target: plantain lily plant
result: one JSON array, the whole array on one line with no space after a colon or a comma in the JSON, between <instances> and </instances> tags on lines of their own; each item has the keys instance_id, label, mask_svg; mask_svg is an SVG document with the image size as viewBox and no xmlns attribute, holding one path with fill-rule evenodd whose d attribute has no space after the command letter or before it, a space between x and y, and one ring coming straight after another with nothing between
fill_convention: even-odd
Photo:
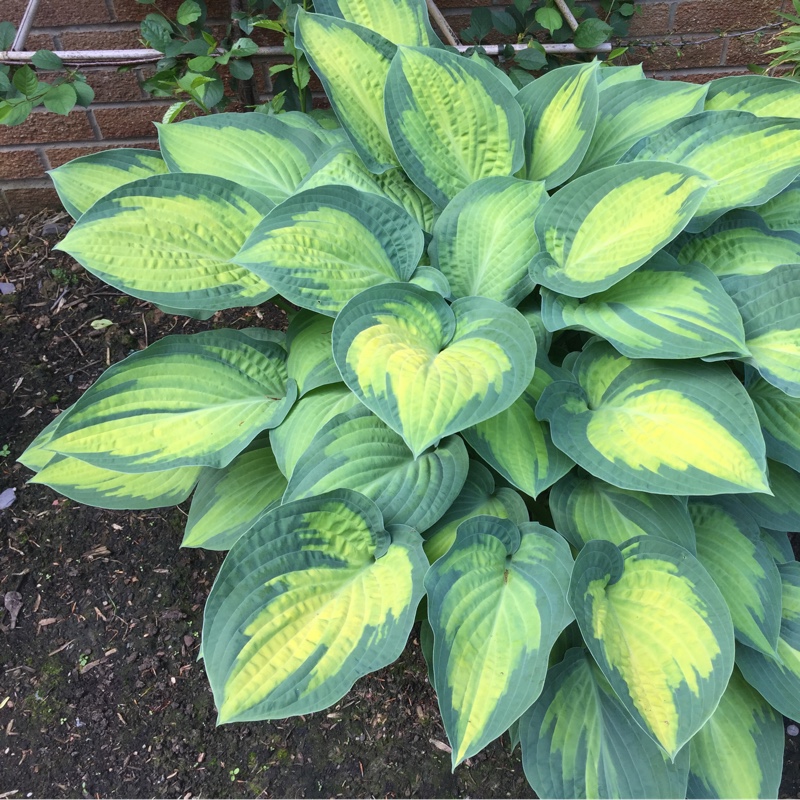
<instances>
[{"instance_id":1,"label":"plantain lily plant","mask_svg":"<svg viewBox=\"0 0 800 800\"><path fill-rule=\"evenodd\" d=\"M759 75L722 78L705 86L645 79L640 67L609 68L593 62L558 68L517 92L503 72L480 57L462 57L435 40L423 0L316 0L316 13L299 12L295 39L324 86L336 116L220 114L159 127L160 152L125 149L82 157L50 173L65 205L77 221L60 247L110 285L177 314L205 318L222 309L260 304L278 296L297 307L285 333L254 328L169 336L113 366L34 440L21 459L43 483L79 502L106 508L149 509L192 500L183 546L229 550L205 608L201 653L222 723L309 714L338 702L358 678L397 659L417 618L455 767L507 731L520 742L525 775L541 797L777 797L783 743L781 714L800 720L800 570L786 534L800 525L800 182L800 85Z\"/></svg>"}]
</instances>

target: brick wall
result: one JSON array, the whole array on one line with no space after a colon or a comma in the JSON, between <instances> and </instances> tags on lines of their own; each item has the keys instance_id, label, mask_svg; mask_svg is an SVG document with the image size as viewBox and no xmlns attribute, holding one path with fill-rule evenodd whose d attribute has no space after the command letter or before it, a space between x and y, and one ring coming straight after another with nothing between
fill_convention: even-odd
<instances>
[{"instance_id":1,"label":"brick wall","mask_svg":"<svg viewBox=\"0 0 800 800\"><path fill-rule=\"evenodd\" d=\"M0 125L0 218L58 203L45 171L80 155L118 146L155 147L153 121L160 119L170 102L151 98L139 89L139 81L149 67L136 67L126 74L107 69L85 69L97 99L89 110L77 109L65 118L37 109L25 123L12 129ZM642 12L635 17L630 29L631 51L622 58L629 63L642 61L649 73L659 78L703 82L722 75L746 72L748 63L762 63L770 42L770 30L740 35L776 23L775 11L790 4L788 0L638 0ZM105 49L141 47L137 23L149 10L133 0L42 0L26 49ZM480 5L504 6L509 0L436 0L457 33L468 25L470 9ZM18 24L27 4L26 0L1 0L0 17ZM224 25L229 5L228 0L208 0L209 16ZM256 85L263 98L270 87L265 64L256 65ZM181 0L163 0L159 6L173 13Z\"/></svg>"}]
</instances>

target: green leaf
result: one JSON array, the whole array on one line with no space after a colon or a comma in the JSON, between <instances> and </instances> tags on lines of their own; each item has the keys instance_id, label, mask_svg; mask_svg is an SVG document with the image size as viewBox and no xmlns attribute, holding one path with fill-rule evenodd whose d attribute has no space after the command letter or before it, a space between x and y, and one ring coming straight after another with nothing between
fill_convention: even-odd
<instances>
[{"instance_id":1,"label":"green leaf","mask_svg":"<svg viewBox=\"0 0 800 800\"><path fill-rule=\"evenodd\" d=\"M39 82L36 73L29 66L25 65L17 69L13 75L12 82L15 88L22 94L26 96L32 96L37 90Z\"/></svg>"},{"instance_id":2,"label":"green leaf","mask_svg":"<svg viewBox=\"0 0 800 800\"><path fill-rule=\"evenodd\" d=\"M408 214L388 199L342 186L324 186L298 193L281 204L258 225L233 260L262 278L288 300L304 308L334 317L350 299L369 287L410 279L423 252L424 240L422 231Z\"/></svg>"},{"instance_id":3,"label":"green leaf","mask_svg":"<svg viewBox=\"0 0 800 800\"><path fill-rule=\"evenodd\" d=\"M317 13L338 17L376 32L395 44L420 46L441 45L432 29L425 0L392 0L392 2L376 2L369 0L316 0L314 7Z\"/></svg>"},{"instance_id":4,"label":"green leaf","mask_svg":"<svg viewBox=\"0 0 800 800\"><path fill-rule=\"evenodd\" d=\"M95 97L95 93L91 86L81 80L76 80L71 84L76 94L76 101L78 105L85 108L91 105Z\"/></svg>"},{"instance_id":5,"label":"green leaf","mask_svg":"<svg viewBox=\"0 0 800 800\"><path fill-rule=\"evenodd\" d=\"M520 719L520 737L523 767L529 782L539 797L672 798L685 796L689 764L689 748L683 748L672 764L657 745L643 733L583 647L568 650L563 660L549 669L541 697Z\"/></svg>"},{"instance_id":6,"label":"green leaf","mask_svg":"<svg viewBox=\"0 0 800 800\"><path fill-rule=\"evenodd\" d=\"M460 191L474 181L491 176L512 176L522 167L524 160L522 145L524 122L521 110L508 89L487 68L447 51L401 47L393 59L385 89L386 116L392 143L400 163L413 182L418 186L438 205L444 206Z\"/></svg>"},{"instance_id":7,"label":"green leaf","mask_svg":"<svg viewBox=\"0 0 800 800\"><path fill-rule=\"evenodd\" d=\"M755 407L766 443L766 450L769 457L788 465L796 470L800 470L800 399L791 397L755 374L746 384L748 393Z\"/></svg>"},{"instance_id":8,"label":"green leaf","mask_svg":"<svg viewBox=\"0 0 800 800\"><path fill-rule=\"evenodd\" d=\"M669 540L696 554L695 531L684 500L670 495L658 495L622 489L574 469L554 485L550 493L549 504L556 529L575 547L580 549L589 541L600 540L609 541L619 546L634 537L649 535Z\"/></svg>"},{"instance_id":9,"label":"green leaf","mask_svg":"<svg viewBox=\"0 0 800 800\"><path fill-rule=\"evenodd\" d=\"M321 428L295 466L283 502L310 497L341 488L352 489L370 498L382 512L385 524L405 524L423 533L442 517L462 489L468 473L468 456L462 440L457 436L448 437L437 447L415 459L400 436L363 406L359 405L332 418Z\"/></svg>"},{"instance_id":10,"label":"green leaf","mask_svg":"<svg viewBox=\"0 0 800 800\"><path fill-rule=\"evenodd\" d=\"M793 549L788 533L784 531L777 531L761 528L761 534L762 540L776 564L781 564L790 562L795 560Z\"/></svg>"},{"instance_id":11,"label":"green leaf","mask_svg":"<svg viewBox=\"0 0 800 800\"><path fill-rule=\"evenodd\" d=\"M258 305L275 295L273 288L249 270L233 263L232 259L258 223L272 207L271 202L262 195L218 177L193 174L157 175L120 186L97 202L80 219L57 248L69 253L87 269L107 283L131 295L177 309L217 310L244 305Z\"/></svg>"},{"instance_id":12,"label":"green leaf","mask_svg":"<svg viewBox=\"0 0 800 800\"><path fill-rule=\"evenodd\" d=\"M782 231L800 230L800 182L794 180L788 187L766 203L754 209L762 218L764 222L771 230Z\"/></svg>"},{"instance_id":13,"label":"green leaf","mask_svg":"<svg viewBox=\"0 0 800 800\"><path fill-rule=\"evenodd\" d=\"M537 71L547 66L547 58L545 52L531 43L527 48L523 50L515 51L514 60L522 70Z\"/></svg>"},{"instance_id":14,"label":"green leaf","mask_svg":"<svg viewBox=\"0 0 800 800\"><path fill-rule=\"evenodd\" d=\"M179 7L176 14L176 19L179 24L188 25L197 20L202 16L202 10L200 5L194 0L184 0Z\"/></svg>"},{"instance_id":15,"label":"green leaf","mask_svg":"<svg viewBox=\"0 0 800 800\"><path fill-rule=\"evenodd\" d=\"M449 551L456 538L457 529L465 520L484 515L504 519L509 519L517 525L529 522L529 517L524 500L514 491L506 487L496 487L494 478L489 470L478 461L470 460L468 474L462 490L441 519L424 532L424 549L431 564Z\"/></svg>"},{"instance_id":16,"label":"green leaf","mask_svg":"<svg viewBox=\"0 0 800 800\"><path fill-rule=\"evenodd\" d=\"M619 66L609 66L607 61L601 63L601 67L597 74L601 92L619 84L634 81L646 80L643 68L641 64L623 67Z\"/></svg>"},{"instance_id":17,"label":"green leaf","mask_svg":"<svg viewBox=\"0 0 800 800\"><path fill-rule=\"evenodd\" d=\"M778 796L783 762L784 738L782 719L761 696L744 679L738 669L734 669L729 683L714 714L692 740L689 747L691 753L690 772L687 797L692 798L769 798Z\"/></svg>"},{"instance_id":18,"label":"green leaf","mask_svg":"<svg viewBox=\"0 0 800 800\"><path fill-rule=\"evenodd\" d=\"M287 484L286 480L279 470L266 432L261 434L226 466L220 469L206 471L202 474L193 498L181 547L201 547L212 550L228 550L267 510L280 503Z\"/></svg>"},{"instance_id":19,"label":"green leaf","mask_svg":"<svg viewBox=\"0 0 800 800\"><path fill-rule=\"evenodd\" d=\"M428 249L432 265L440 269L448 280L454 298L480 296L515 306L534 289L528 273L528 265L540 247L531 222L547 198L543 183L534 183L510 177L492 177L480 180L460 192L443 211L433 230L433 239Z\"/></svg>"},{"instance_id":20,"label":"green leaf","mask_svg":"<svg viewBox=\"0 0 800 800\"><path fill-rule=\"evenodd\" d=\"M610 25L597 18L590 18L581 22L575 31L573 40L576 47L584 49L590 49L594 48L608 40L612 34L613 30Z\"/></svg>"},{"instance_id":21,"label":"green leaf","mask_svg":"<svg viewBox=\"0 0 800 800\"><path fill-rule=\"evenodd\" d=\"M5 21L0 21L0 50L9 50L14 40L16 33L16 28L12 22L3 20Z\"/></svg>"},{"instance_id":22,"label":"green leaf","mask_svg":"<svg viewBox=\"0 0 800 800\"><path fill-rule=\"evenodd\" d=\"M552 290L573 297L583 297L610 287L637 269L681 232L702 202L710 184L698 171L673 164L638 163L611 166L573 180L553 195L535 219L535 228L542 250L534 259L530 267L532 279ZM618 223L623 218L629 221L625 226Z\"/></svg>"},{"instance_id":23,"label":"green leaf","mask_svg":"<svg viewBox=\"0 0 800 800\"><path fill-rule=\"evenodd\" d=\"M51 87L44 95L43 102L46 108L50 111L57 114L66 116L74 107L77 101L77 95L71 83L62 83Z\"/></svg>"},{"instance_id":24,"label":"green leaf","mask_svg":"<svg viewBox=\"0 0 800 800\"><path fill-rule=\"evenodd\" d=\"M621 158L621 162L641 161L680 164L698 171L715 181L697 209L695 217L687 228L690 232L702 231L729 209L762 204L782 190L796 177L800 155L800 122L775 118L761 119L743 111L707 111L671 122L658 132L639 141Z\"/></svg>"},{"instance_id":25,"label":"green leaf","mask_svg":"<svg viewBox=\"0 0 800 800\"><path fill-rule=\"evenodd\" d=\"M581 64L550 71L520 91L516 98L523 110L526 128L525 133L526 176L529 180L543 180L548 190L560 185L571 177L583 159L591 140L597 118L598 107L597 60L586 64Z\"/></svg>"},{"instance_id":26,"label":"green leaf","mask_svg":"<svg viewBox=\"0 0 800 800\"><path fill-rule=\"evenodd\" d=\"M702 565L685 549L669 541L650 536L636 537L620 548L606 541L589 541L577 556L568 597L587 645L609 683L631 716L671 759L696 734L716 708L732 672L734 655L734 639L730 613L721 593Z\"/></svg>"},{"instance_id":27,"label":"green leaf","mask_svg":"<svg viewBox=\"0 0 800 800\"><path fill-rule=\"evenodd\" d=\"M219 714L218 723L248 720L282 718L326 708L343 697L357 679L394 661L404 649L419 602L424 593L423 578L427 565L418 533L402 525L385 531L380 513L372 502L354 492L343 490L283 505L268 513L232 547L217 577L205 608L203 631L203 656Z\"/></svg>"},{"instance_id":28,"label":"green leaf","mask_svg":"<svg viewBox=\"0 0 800 800\"><path fill-rule=\"evenodd\" d=\"M742 496L738 499L761 527L784 531L800 531L800 475L791 467L779 462L768 459L769 482L773 495L750 495Z\"/></svg>"},{"instance_id":29,"label":"green leaf","mask_svg":"<svg viewBox=\"0 0 800 800\"><path fill-rule=\"evenodd\" d=\"M763 378L792 397L800 397L800 264L788 264L777 268L764 275L730 277L723 280L723 285L737 306L744 322L745 339L751 357L744 359L757 369Z\"/></svg>"},{"instance_id":30,"label":"green leaf","mask_svg":"<svg viewBox=\"0 0 800 800\"><path fill-rule=\"evenodd\" d=\"M624 488L659 494L706 495L735 492L767 492L765 448L755 412L745 390L726 365L686 362L633 361L619 354L603 341L590 343L571 365L575 382L558 381L545 388L536 410L537 416L550 422L551 435L556 446L596 477Z\"/></svg>"},{"instance_id":31,"label":"green leaf","mask_svg":"<svg viewBox=\"0 0 800 800\"><path fill-rule=\"evenodd\" d=\"M454 767L502 734L537 699L543 687L550 651L558 635L574 618L565 598L573 562L568 545L556 532L532 522L518 526L510 520L483 516L464 521L459 527L453 547L429 569L424 582L428 593L428 615L434 635L433 663L437 695L445 729L453 747L452 763Z\"/></svg>"},{"instance_id":32,"label":"green leaf","mask_svg":"<svg viewBox=\"0 0 800 800\"><path fill-rule=\"evenodd\" d=\"M742 321L737 308L713 273L701 264L693 263L682 266L666 253L660 252L645 265L604 291L581 300L556 294L547 289L542 290L542 314L545 325L552 331L577 328L598 334L610 342L621 353L631 358L686 359L713 355L734 358L748 355Z\"/></svg>"},{"instance_id":33,"label":"green leaf","mask_svg":"<svg viewBox=\"0 0 800 800\"><path fill-rule=\"evenodd\" d=\"M296 463L307 450L313 439L326 423L335 416L356 407L361 407L361 403L343 383L319 387L298 400L284 421L277 427L270 431L270 438L278 467L287 479L291 478Z\"/></svg>"},{"instance_id":34,"label":"green leaf","mask_svg":"<svg viewBox=\"0 0 800 800\"><path fill-rule=\"evenodd\" d=\"M333 354L344 381L366 406L402 436L416 457L440 439L493 416L510 406L528 385L533 375L536 341L522 314L495 301L474 297L458 299L450 306L438 295L412 285L392 284L369 289L352 299L339 315L333 329Z\"/></svg>"},{"instance_id":35,"label":"green leaf","mask_svg":"<svg viewBox=\"0 0 800 800\"><path fill-rule=\"evenodd\" d=\"M188 60L187 65L190 69L196 72L206 72L214 69L216 65L216 61L212 56L203 55Z\"/></svg>"},{"instance_id":36,"label":"green leaf","mask_svg":"<svg viewBox=\"0 0 800 800\"><path fill-rule=\"evenodd\" d=\"M766 545L762 542L758 525L734 498L711 498L702 500L691 500L688 507L696 531L697 557L710 574L726 601L732 617L736 639L767 654L774 654L780 629L781 593L780 576Z\"/></svg>"},{"instance_id":37,"label":"green leaf","mask_svg":"<svg viewBox=\"0 0 800 800\"><path fill-rule=\"evenodd\" d=\"M800 234L790 231L772 232L759 215L750 210L736 210L723 215L704 231L695 234L683 233L669 245L669 250L681 264L700 262L709 268L720 278L736 275L762 275L781 265L789 263L800 263Z\"/></svg>"},{"instance_id":38,"label":"green leaf","mask_svg":"<svg viewBox=\"0 0 800 800\"><path fill-rule=\"evenodd\" d=\"M38 69L46 71L55 71L63 69L63 61L51 51L47 50L37 50L31 58L31 63Z\"/></svg>"},{"instance_id":39,"label":"green leaf","mask_svg":"<svg viewBox=\"0 0 800 800\"><path fill-rule=\"evenodd\" d=\"M167 172L167 167L157 151L129 148L120 148L76 158L48 173L66 210L76 220L97 201L117 188L138 179Z\"/></svg>"},{"instance_id":40,"label":"green leaf","mask_svg":"<svg viewBox=\"0 0 800 800\"><path fill-rule=\"evenodd\" d=\"M563 23L563 19L558 11L551 7L543 6L535 11L535 19L537 23L547 30L551 34L562 27Z\"/></svg>"},{"instance_id":41,"label":"green leaf","mask_svg":"<svg viewBox=\"0 0 800 800\"><path fill-rule=\"evenodd\" d=\"M251 79L254 73L253 65L249 61L239 60L232 60L229 65L229 70L232 77L244 81Z\"/></svg>"},{"instance_id":42,"label":"green leaf","mask_svg":"<svg viewBox=\"0 0 800 800\"><path fill-rule=\"evenodd\" d=\"M234 42L231 48L230 54L232 58L246 58L255 55L258 51L258 46L252 39L245 37L241 37ZM231 61L232 65L235 62Z\"/></svg>"},{"instance_id":43,"label":"green leaf","mask_svg":"<svg viewBox=\"0 0 800 800\"><path fill-rule=\"evenodd\" d=\"M397 166L397 158L391 145L384 108L384 85L396 47L381 36L358 25L322 15L300 11L296 18L295 44L304 53L315 73L319 76L331 105L357 151L371 171L378 173Z\"/></svg>"},{"instance_id":44,"label":"green leaf","mask_svg":"<svg viewBox=\"0 0 800 800\"><path fill-rule=\"evenodd\" d=\"M705 106L707 110L723 110L730 109L748 112L760 117L779 117L800 119L800 87L797 82L789 79L751 75L737 75L714 80L708 84L708 96Z\"/></svg>"},{"instance_id":45,"label":"green leaf","mask_svg":"<svg viewBox=\"0 0 800 800\"><path fill-rule=\"evenodd\" d=\"M301 397L311 390L324 385L339 383L341 378L331 353L331 335L333 320L329 317L302 310L292 318L287 333L287 345L289 354L287 362L288 375L297 382L298 392Z\"/></svg>"},{"instance_id":46,"label":"green leaf","mask_svg":"<svg viewBox=\"0 0 800 800\"><path fill-rule=\"evenodd\" d=\"M224 467L262 430L280 424L297 396L294 381L287 381L284 349L272 342L259 342L241 331L219 330L185 336L168 336L107 370L80 398L45 447L51 451L79 458L97 467L133 473L156 471L186 466Z\"/></svg>"}]
</instances>

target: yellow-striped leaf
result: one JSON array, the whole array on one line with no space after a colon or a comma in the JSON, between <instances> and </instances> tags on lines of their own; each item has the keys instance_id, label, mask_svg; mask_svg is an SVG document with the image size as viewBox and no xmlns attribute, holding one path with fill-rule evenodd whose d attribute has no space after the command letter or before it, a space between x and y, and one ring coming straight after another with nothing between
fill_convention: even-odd
<instances>
[{"instance_id":1,"label":"yellow-striped leaf","mask_svg":"<svg viewBox=\"0 0 800 800\"><path fill-rule=\"evenodd\" d=\"M800 398L792 398L753 372L747 384L747 390L754 404L762 429L766 444L767 456L788 465L796 470L800 470Z\"/></svg>"},{"instance_id":2,"label":"yellow-striped leaf","mask_svg":"<svg viewBox=\"0 0 800 800\"><path fill-rule=\"evenodd\" d=\"M423 232L408 214L388 199L343 186L323 186L296 194L276 208L257 226L233 260L260 276L291 302L313 311L335 317L347 301L369 287L384 283L409 280L419 262L424 246Z\"/></svg>"},{"instance_id":3,"label":"yellow-striped leaf","mask_svg":"<svg viewBox=\"0 0 800 800\"><path fill-rule=\"evenodd\" d=\"M793 549L788 533L784 531L778 531L762 528L760 532L763 541L769 552L776 564L781 564L790 562L795 560Z\"/></svg>"},{"instance_id":4,"label":"yellow-striped leaf","mask_svg":"<svg viewBox=\"0 0 800 800\"><path fill-rule=\"evenodd\" d=\"M438 205L444 206L470 183L489 176L512 176L522 167L524 160L522 145L524 126L522 111L509 91L488 69L458 55L444 51L401 47L394 58L387 79L385 93L386 114L391 140L400 163L412 181Z\"/></svg>"},{"instance_id":5,"label":"yellow-striped leaf","mask_svg":"<svg viewBox=\"0 0 800 800\"><path fill-rule=\"evenodd\" d=\"M763 378L792 397L800 397L800 264L780 266L764 275L726 278L723 284L737 306L744 322L745 340L751 356L745 360L756 368Z\"/></svg>"},{"instance_id":6,"label":"yellow-striped leaf","mask_svg":"<svg viewBox=\"0 0 800 800\"><path fill-rule=\"evenodd\" d=\"M800 181L795 180L780 193L754 210L763 218L764 222L770 229L778 231L792 230L796 232L800 230Z\"/></svg>"},{"instance_id":7,"label":"yellow-striped leaf","mask_svg":"<svg viewBox=\"0 0 800 800\"><path fill-rule=\"evenodd\" d=\"M758 525L734 498L712 498L690 500L689 511L696 531L697 557L715 581L727 603L731 614L736 638L745 644L768 654L774 654L779 636L781 603L781 579L775 563L761 539Z\"/></svg>"},{"instance_id":8,"label":"yellow-striped leaf","mask_svg":"<svg viewBox=\"0 0 800 800\"><path fill-rule=\"evenodd\" d=\"M77 220L98 200L124 184L153 175L166 173L168 168L158 151L130 148L119 148L76 158L57 168L48 171L61 201L68 213Z\"/></svg>"},{"instance_id":9,"label":"yellow-striped leaf","mask_svg":"<svg viewBox=\"0 0 800 800\"><path fill-rule=\"evenodd\" d=\"M516 97L524 113L526 126L525 139L526 177L531 180L544 182L547 189L558 186L570 178L581 163L588 149L597 120L599 91L596 77L599 62L595 60L587 64L578 64L549 71L523 88Z\"/></svg>"},{"instance_id":10,"label":"yellow-striped leaf","mask_svg":"<svg viewBox=\"0 0 800 800\"><path fill-rule=\"evenodd\" d=\"M494 478L489 470L478 461L470 460L468 474L462 490L442 518L424 533L424 549L431 564L447 552L455 540L457 530L461 523L474 517L485 515L510 520L518 525L529 520L528 512L523 499L514 491L506 487L496 487Z\"/></svg>"},{"instance_id":11,"label":"yellow-striped leaf","mask_svg":"<svg viewBox=\"0 0 800 800\"><path fill-rule=\"evenodd\" d=\"M284 502L310 497L336 489L351 489L364 495L377 504L386 524L407 524L422 533L438 521L449 508L462 489L467 476L469 459L463 442L459 436L450 436L437 446L415 459L400 436L365 407L360 405L332 418L320 429L294 467L284 498Z\"/></svg>"},{"instance_id":12,"label":"yellow-striped leaf","mask_svg":"<svg viewBox=\"0 0 800 800\"><path fill-rule=\"evenodd\" d=\"M659 494L706 495L733 492L769 492L766 476L765 446L753 406L746 392L726 365L691 362L633 361L617 353L604 341L590 343L572 365L573 381L557 381L545 389L536 409L538 418L549 420L554 444L594 476L620 487Z\"/></svg>"},{"instance_id":13,"label":"yellow-striped leaf","mask_svg":"<svg viewBox=\"0 0 800 800\"><path fill-rule=\"evenodd\" d=\"M515 306L535 288L529 277L528 265L540 248L532 223L547 197L543 183L518 180L511 177L494 177L483 179L467 187L450 202L437 221L429 249L432 264L443 272L448 280L454 298L480 296Z\"/></svg>"},{"instance_id":14,"label":"yellow-striped leaf","mask_svg":"<svg viewBox=\"0 0 800 800\"><path fill-rule=\"evenodd\" d=\"M489 418L509 407L522 393L533 377L536 343L529 325L518 311L486 298L461 298L449 306L440 296L410 284L392 284L367 290L350 301L337 318L333 330L333 354L344 381L361 401L404 438L415 457L444 437Z\"/></svg>"},{"instance_id":15,"label":"yellow-striped leaf","mask_svg":"<svg viewBox=\"0 0 800 800\"><path fill-rule=\"evenodd\" d=\"M568 649L563 660L550 668L541 696L520 720L520 738L523 766L527 779L540 798L676 798L685 796L689 766L688 747L681 751L672 763L652 740L643 734L583 646Z\"/></svg>"},{"instance_id":16,"label":"yellow-striped leaf","mask_svg":"<svg viewBox=\"0 0 800 800\"><path fill-rule=\"evenodd\" d=\"M298 388L298 393L301 397L310 391L321 386L338 383L342 380L332 356L331 345L331 334L333 322L330 317L302 310L292 318L287 331L288 358L287 363L288 376L296 381Z\"/></svg>"},{"instance_id":17,"label":"yellow-striped leaf","mask_svg":"<svg viewBox=\"0 0 800 800\"><path fill-rule=\"evenodd\" d=\"M629 713L671 760L705 723L716 708L731 675L734 657L734 639L730 613L721 593L703 566L685 549L669 541L645 535L631 540L621 548L607 541L589 541L577 556L568 597L587 645L603 673Z\"/></svg>"},{"instance_id":18,"label":"yellow-striped leaf","mask_svg":"<svg viewBox=\"0 0 800 800\"><path fill-rule=\"evenodd\" d=\"M696 550L694 529L684 499L668 495L664 496L622 489L574 469L551 489L549 504L556 529L578 549L593 540L607 540L619 545L636 536L650 535L673 541L694 554Z\"/></svg>"},{"instance_id":19,"label":"yellow-striped leaf","mask_svg":"<svg viewBox=\"0 0 800 800\"><path fill-rule=\"evenodd\" d=\"M216 470L207 469L201 477L193 498L181 546L226 551L271 507L280 503L287 484L286 480L279 470L269 444L268 433L261 434L227 466Z\"/></svg>"},{"instance_id":20,"label":"yellow-striped leaf","mask_svg":"<svg viewBox=\"0 0 800 800\"><path fill-rule=\"evenodd\" d=\"M332 148L340 145L349 143L349 139L345 131L341 126L335 112L331 109L313 109L308 113L296 111L281 112L280 121L293 128L311 132L324 144Z\"/></svg>"},{"instance_id":21,"label":"yellow-striped leaf","mask_svg":"<svg viewBox=\"0 0 800 800\"><path fill-rule=\"evenodd\" d=\"M544 322L551 331L576 328L599 334L621 353L632 358L680 359L716 355L727 359L747 355L741 316L715 275L701 264L694 263L682 266L666 253L660 252L645 265L610 288L582 300L557 294L547 289L542 290L542 313Z\"/></svg>"},{"instance_id":22,"label":"yellow-striped leaf","mask_svg":"<svg viewBox=\"0 0 800 800\"><path fill-rule=\"evenodd\" d=\"M637 269L680 233L692 217L708 190L709 182L695 170L673 164L638 163L611 166L574 180L561 189L548 201L535 219L535 227L542 251L536 255L531 265L531 277L551 290L573 297L583 297L608 288ZM623 217L628 221L624 226L618 223Z\"/></svg>"},{"instance_id":23,"label":"yellow-striped leaf","mask_svg":"<svg viewBox=\"0 0 800 800\"><path fill-rule=\"evenodd\" d=\"M629 81L608 85L608 80L600 85L599 102L597 121L588 149L576 173L582 175L613 164L634 144L640 139L658 131L671 121L701 111L706 92L706 86L675 81L648 80ZM600 70L601 76L606 70Z\"/></svg>"},{"instance_id":24,"label":"yellow-striped leaf","mask_svg":"<svg viewBox=\"0 0 800 800\"><path fill-rule=\"evenodd\" d=\"M52 439L58 427L75 405L73 405L55 417L42 429L17 460L25 466L35 472L39 472L51 461L56 458L56 454L51 450L47 449L47 445Z\"/></svg>"},{"instance_id":25,"label":"yellow-striped leaf","mask_svg":"<svg viewBox=\"0 0 800 800\"><path fill-rule=\"evenodd\" d=\"M715 712L690 742L690 770L687 798L774 798L778 796L783 763L784 737L782 719L761 696L744 679L738 669L734 669L729 683Z\"/></svg>"},{"instance_id":26,"label":"yellow-striped leaf","mask_svg":"<svg viewBox=\"0 0 800 800\"><path fill-rule=\"evenodd\" d=\"M425 46L441 44L434 33L430 23L425 0L385 0L379 3L372 0L316 0L314 8L317 12L341 18L373 30L394 43L402 45Z\"/></svg>"},{"instance_id":27,"label":"yellow-striped leaf","mask_svg":"<svg viewBox=\"0 0 800 800\"><path fill-rule=\"evenodd\" d=\"M69 253L89 271L105 282L135 297L164 305L176 310L218 310L244 305L258 305L274 295L273 289L259 277L231 261L260 220L274 207L264 196L219 177L189 174L166 174L138 180L120 187L98 201L81 218L56 248Z\"/></svg>"},{"instance_id":28,"label":"yellow-striped leaf","mask_svg":"<svg viewBox=\"0 0 800 800\"><path fill-rule=\"evenodd\" d=\"M430 266L420 265L416 269L409 282L430 292L436 293L448 300L452 300L452 291L448 281L444 274L438 269Z\"/></svg>"},{"instance_id":29,"label":"yellow-striped leaf","mask_svg":"<svg viewBox=\"0 0 800 800\"><path fill-rule=\"evenodd\" d=\"M800 531L800 475L791 467L776 461L768 460L768 468L769 482L773 495L749 495L738 498L759 525L765 528L783 531Z\"/></svg>"},{"instance_id":30,"label":"yellow-striped leaf","mask_svg":"<svg viewBox=\"0 0 800 800\"><path fill-rule=\"evenodd\" d=\"M758 118L745 111L721 111L707 111L677 120L638 142L622 157L621 161L667 162L693 168L716 182L704 197L687 229L691 231L702 231L729 209L764 203L783 189L795 178L800 170L800 122L778 118Z\"/></svg>"},{"instance_id":31,"label":"yellow-striped leaf","mask_svg":"<svg viewBox=\"0 0 800 800\"><path fill-rule=\"evenodd\" d=\"M47 449L83 460L98 467L134 473L157 471L185 466L225 467L262 430L279 425L296 398L296 385L286 377L286 352L276 343L254 339L241 331L217 330L192 335L168 336L107 370L78 401L47 444Z\"/></svg>"},{"instance_id":32,"label":"yellow-striped leaf","mask_svg":"<svg viewBox=\"0 0 800 800\"><path fill-rule=\"evenodd\" d=\"M398 162L390 141L384 109L384 85L396 47L382 36L359 25L321 14L310 14L301 10L297 15L295 30L295 44L305 54L315 73L319 76L332 107L356 150L371 171L378 173L397 166Z\"/></svg>"},{"instance_id":33,"label":"yellow-striped leaf","mask_svg":"<svg viewBox=\"0 0 800 800\"><path fill-rule=\"evenodd\" d=\"M392 662L401 654L414 621L415 610L424 593L423 576L428 566L418 533L405 526L392 526L386 532L379 510L370 500L352 491L342 490L276 507L265 515L233 545L216 579L205 608L203 628L203 658L219 712L218 723L279 718L321 710L337 702L359 678Z\"/></svg>"},{"instance_id":34,"label":"yellow-striped leaf","mask_svg":"<svg viewBox=\"0 0 800 800\"><path fill-rule=\"evenodd\" d=\"M760 117L779 117L800 119L800 88L794 80L756 75L738 75L713 80L708 85L708 96L704 107L709 110L722 110L729 109L745 111Z\"/></svg>"},{"instance_id":35,"label":"yellow-striped leaf","mask_svg":"<svg viewBox=\"0 0 800 800\"><path fill-rule=\"evenodd\" d=\"M565 598L573 563L568 544L555 532L536 523L515 524L511 520L482 516L467 520L459 526L454 546L429 569L424 581L428 595L428 616L434 635L433 659L436 690L444 726L452 746L453 768L503 733L540 695L545 679L549 653L558 635L574 618Z\"/></svg>"},{"instance_id":36,"label":"yellow-striped leaf","mask_svg":"<svg viewBox=\"0 0 800 800\"><path fill-rule=\"evenodd\" d=\"M642 64L637 64L629 66L609 66L607 62L601 62L600 68L597 73L597 78L601 91L621 83L643 80L646 78Z\"/></svg>"}]
</instances>

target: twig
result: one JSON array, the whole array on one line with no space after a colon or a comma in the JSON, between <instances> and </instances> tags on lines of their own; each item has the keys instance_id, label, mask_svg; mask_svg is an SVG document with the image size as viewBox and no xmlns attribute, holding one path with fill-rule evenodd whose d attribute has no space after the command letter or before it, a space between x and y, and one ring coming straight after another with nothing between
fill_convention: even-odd
<instances>
[{"instance_id":1,"label":"twig","mask_svg":"<svg viewBox=\"0 0 800 800\"><path fill-rule=\"evenodd\" d=\"M556 5L572 31L576 30L578 26L578 23L575 17L564 0L555 0Z\"/></svg>"},{"instance_id":2,"label":"twig","mask_svg":"<svg viewBox=\"0 0 800 800\"><path fill-rule=\"evenodd\" d=\"M427 0L427 4L430 15L443 35L446 43L457 48L460 43L453 30L442 13L439 9L434 0Z\"/></svg>"}]
</instances>

